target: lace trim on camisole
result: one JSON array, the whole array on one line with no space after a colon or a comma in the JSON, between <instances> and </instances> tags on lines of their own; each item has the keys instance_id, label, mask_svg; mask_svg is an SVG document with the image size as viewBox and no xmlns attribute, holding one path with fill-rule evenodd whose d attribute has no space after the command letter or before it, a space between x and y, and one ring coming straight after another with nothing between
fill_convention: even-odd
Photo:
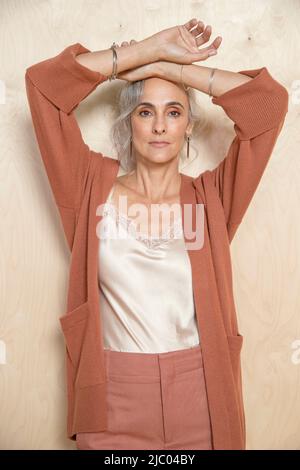
<instances>
[{"instance_id":1,"label":"lace trim on camisole","mask_svg":"<svg viewBox=\"0 0 300 470\"><path fill-rule=\"evenodd\" d=\"M114 220L117 226L121 225L127 232L137 240L143 243L150 248L155 248L167 243L175 239L182 238L183 231L182 228L182 220L181 216L176 219L172 224L163 231L162 235L158 237L154 237L141 233L138 229L137 225L133 219L121 213L114 204L110 202L112 197L112 191L105 205L103 212L103 217L108 215Z\"/></svg>"}]
</instances>

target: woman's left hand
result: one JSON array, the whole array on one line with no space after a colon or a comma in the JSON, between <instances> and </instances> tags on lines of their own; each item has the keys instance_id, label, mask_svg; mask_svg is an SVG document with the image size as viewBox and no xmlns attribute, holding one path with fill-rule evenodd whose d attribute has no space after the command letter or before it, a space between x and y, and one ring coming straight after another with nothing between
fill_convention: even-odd
<instances>
[{"instance_id":1,"label":"woman's left hand","mask_svg":"<svg viewBox=\"0 0 300 470\"><path fill-rule=\"evenodd\" d=\"M172 27L159 32L153 35L149 38L153 43L158 51L159 60L173 62L180 64L191 64L194 62L206 60L209 56L209 53L213 51L217 52L218 49L222 41L222 37L218 36L210 45L200 50L198 48L209 41L212 32L210 24L205 27L203 22L195 18L184 24Z\"/></svg>"}]
</instances>

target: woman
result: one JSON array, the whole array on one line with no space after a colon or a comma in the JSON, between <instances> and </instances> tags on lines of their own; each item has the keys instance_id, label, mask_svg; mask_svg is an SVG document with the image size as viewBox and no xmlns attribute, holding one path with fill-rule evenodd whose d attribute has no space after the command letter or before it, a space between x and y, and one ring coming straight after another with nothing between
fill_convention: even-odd
<instances>
[{"instance_id":1,"label":"woman","mask_svg":"<svg viewBox=\"0 0 300 470\"><path fill-rule=\"evenodd\" d=\"M195 19L185 24L162 31L138 43L92 53L78 43L67 48L59 55L29 67L26 73L26 86L33 122L42 156L72 254L70 272L67 312L60 320L66 343L68 399L68 437L76 441L78 449L245 449L245 431L240 360L242 337L239 333L233 299L229 245L256 189L282 126L287 109L287 91L264 68L237 73L192 65L196 61L204 60L220 46L221 38L216 38L210 46L197 50L210 39L211 29ZM214 96L213 103L220 104L234 121L236 136L224 161L215 169L193 178L178 172L179 154L185 139L191 136L193 128L186 85ZM81 101L109 76L134 82L124 93L121 103L130 110L127 123L130 133L118 142L125 152L116 160L93 151L83 142L73 111ZM184 204L191 206L192 213L180 212L172 223L165 224L152 209L157 205L169 216L173 209L183 208ZM202 226L196 221L195 244L188 242L196 206L206 210ZM131 170L124 176L117 176L121 160L129 149ZM128 210L120 204L125 199Z\"/></svg>"}]
</instances>

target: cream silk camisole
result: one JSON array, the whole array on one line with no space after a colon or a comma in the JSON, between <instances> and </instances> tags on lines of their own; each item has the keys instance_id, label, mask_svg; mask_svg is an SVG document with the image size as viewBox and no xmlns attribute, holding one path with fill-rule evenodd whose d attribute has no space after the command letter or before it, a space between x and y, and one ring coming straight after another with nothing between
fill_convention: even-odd
<instances>
[{"instance_id":1,"label":"cream silk camisole","mask_svg":"<svg viewBox=\"0 0 300 470\"><path fill-rule=\"evenodd\" d=\"M134 220L118 210L117 206L111 202L113 187L103 208L103 217L100 222L101 238L98 261L98 284L101 291L100 300L104 349L127 352L159 353L195 347L200 343L194 303L190 261L185 247L181 216L169 225L168 230L154 238L138 231Z\"/></svg>"}]
</instances>

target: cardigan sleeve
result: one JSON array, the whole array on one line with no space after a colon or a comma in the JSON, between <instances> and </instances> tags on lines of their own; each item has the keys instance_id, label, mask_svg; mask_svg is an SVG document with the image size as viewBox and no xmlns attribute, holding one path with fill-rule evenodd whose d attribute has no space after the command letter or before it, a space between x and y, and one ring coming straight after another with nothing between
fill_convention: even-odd
<instances>
[{"instance_id":1,"label":"cardigan sleeve","mask_svg":"<svg viewBox=\"0 0 300 470\"><path fill-rule=\"evenodd\" d=\"M83 140L80 129L74 115L74 111L80 102L85 98L101 83L109 78L101 73L89 69L76 61L75 57L79 54L91 51L77 42L67 47L57 55L30 66L26 69L25 78L26 91L35 133L40 152L53 194L60 211L72 213L76 212L80 206L83 187L91 159L91 151L88 145ZM69 234L72 227L65 227ZM99 153L99 158L103 158L103 154ZM71 220L64 225L72 224Z\"/></svg>"},{"instance_id":2,"label":"cardigan sleeve","mask_svg":"<svg viewBox=\"0 0 300 470\"><path fill-rule=\"evenodd\" d=\"M212 97L212 103L221 106L230 119L234 122L235 136L229 148L225 157L216 168L208 171L212 178L223 206L229 239L231 241L250 203L271 155L278 136L282 128L288 108L288 92L281 84L272 77L267 68L263 67L259 69L245 70L238 72L253 78L252 79L224 93L218 97Z\"/></svg>"}]
</instances>

